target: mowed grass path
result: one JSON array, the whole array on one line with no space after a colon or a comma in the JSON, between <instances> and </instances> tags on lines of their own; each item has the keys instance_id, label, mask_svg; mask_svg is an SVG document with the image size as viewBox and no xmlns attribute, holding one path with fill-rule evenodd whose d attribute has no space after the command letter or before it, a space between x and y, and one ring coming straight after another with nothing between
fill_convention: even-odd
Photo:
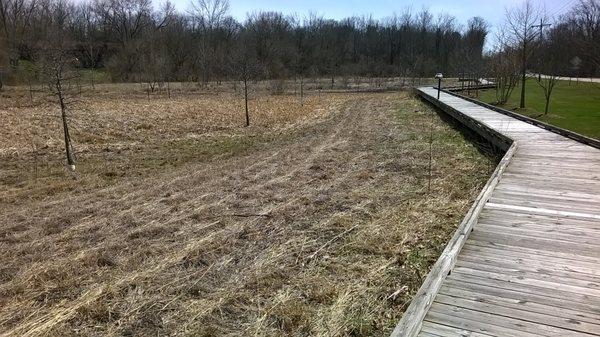
<instances>
[{"instance_id":1,"label":"mowed grass path","mask_svg":"<svg viewBox=\"0 0 600 337\"><path fill-rule=\"evenodd\" d=\"M580 82L558 81L552 94L548 114L543 116L545 104L544 92L535 79L528 79L526 86L526 109L519 109L520 91L520 86L516 87L507 103L501 107L577 133L598 139L600 139L600 84ZM487 90L480 93L479 99L487 103L495 103L496 98L494 90Z\"/></svg>"}]
</instances>

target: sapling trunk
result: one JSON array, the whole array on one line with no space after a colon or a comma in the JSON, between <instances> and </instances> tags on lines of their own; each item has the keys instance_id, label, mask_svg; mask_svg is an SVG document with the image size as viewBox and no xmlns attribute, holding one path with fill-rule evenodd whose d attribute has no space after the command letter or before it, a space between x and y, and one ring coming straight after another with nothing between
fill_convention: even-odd
<instances>
[{"instance_id":1,"label":"sapling trunk","mask_svg":"<svg viewBox=\"0 0 600 337\"><path fill-rule=\"evenodd\" d=\"M304 92L303 87L303 78L301 75L300 82L300 101L302 107L303 105L303 96Z\"/></svg>"},{"instance_id":2,"label":"sapling trunk","mask_svg":"<svg viewBox=\"0 0 600 337\"><path fill-rule=\"evenodd\" d=\"M32 79L28 77L29 94L30 100L33 100L33 90L31 80Z\"/></svg>"},{"instance_id":3,"label":"sapling trunk","mask_svg":"<svg viewBox=\"0 0 600 337\"><path fill-rule=\"evenodd\" d=\"M526 63L527 59L526 55L526 45L524 45L523 48L522 55L521 76L521 90L520 103L520 107L521 109L525 108L525 99L526 71Z\"/></svg>"},{"instance_id":4,"label":"sapling trunk","mask_svg":"<svg viewBox=\"0 0 600 337\"><path fill-rule=\"evenodd\" d=\"M71 141L69 131L67 120L66 111L66 107L63 95L62 90L58 90L58 97L61 110L61 116L63 127L65 148L68 166L71 171L75 171L75 163L72 151ZM60 84L58 87L60 88Z\"/></svg>"},{"instance_id":5,"label":"sapling trunk","mask_svg":"<svg viewBox=\"0 0 600 337\"><path fill-rule=\"evenodd\" d=\"M433 138L433 133L434 113L432 110L431 115L430 125L429 136L429 151L428 172L428 185L427 189L428 193L429 193L431 189L432 173L432 156L433 156L432 152Z\"/></svg>"},{"instance_id":6,"label":"sapling trunk","mask_svg":"<svg viewBox=\"0 0 600 337\"><path fill-rule=\"evenodd\" d=\"M245 107L246 127L250 126L250 122L248 104L248 83L247 78L245 78L243 79L244 85L244 89Z\"/></svg>"}]
</instances>

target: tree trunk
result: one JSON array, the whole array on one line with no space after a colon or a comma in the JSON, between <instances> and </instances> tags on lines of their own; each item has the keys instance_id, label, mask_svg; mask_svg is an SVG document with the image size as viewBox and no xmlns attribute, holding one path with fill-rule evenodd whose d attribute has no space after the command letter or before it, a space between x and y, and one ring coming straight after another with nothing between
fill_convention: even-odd
<instances>
[{"instance_id":1,"label":"tree trunk","mask_svg":"<svg viewBox=\"0 0 600 337\"><path fill-rule=\"evenodd\" d=\"M303 86L303 76L301 76L300 81L300 101L302 107L303 105L303 93L304 95Z\"/></svg>"},{"instance_id":2,"label":"tree trunk","mask_svg":"<svg viewBox=\"0 0 600 337\"><path fill-rule=\"evenodd\" d=\"M520 107L521 109L525 108L525 94L526 74L526 44L525 46L524 44L523 49L522 59L521 76L522 74L521 86Z\"/></svg>"},{"instance_id":3,"label":"tree trunk","mask_svg":"<svg viewBox=\"0 0 600 337\"><path fill-rule=\"evenodd\" d=\"M92 68L90 74L90 78L92 89L95 90L94 76L94 72L95 68L92 64Z\"/></svg>"},{"instance_id":4,"label":"tree trunk","mask_svg":"<svg viewBox=\"0 0 600 337\"><path fill-rule=\"evenodd\" d=\"M246 127L250 126L250 122L248 104L248 87L247 78L244 78L243 83L244 81L244 89L245 107L246 126Z\"/></svg>"},{"instance_id":5,"label":"tree trunk","mask_svg":"<svg viewBox=\"0 0 600 337\"><path fill-rule=\"evenodd\" d=\"M75 163L72 151L71 142L68 126L66 114L66 108L63 97L61 92L59 91L58 95L59 97L59 101L61 109L61 115L63 127L64 135L65 148L68 166L71 171L75 171Z\"/></svg>"},{"instance_id":6,"label":"tree trunk","mask_svg":"<svg viewBox=\"0 0 600 337\"><path fill-rule=\"evenodd\" d=\"M522 72L521 87L520 104L520 108L525 108L525 89L526 79L526 75L525 71Z\"/></svg>"}]
</instances>

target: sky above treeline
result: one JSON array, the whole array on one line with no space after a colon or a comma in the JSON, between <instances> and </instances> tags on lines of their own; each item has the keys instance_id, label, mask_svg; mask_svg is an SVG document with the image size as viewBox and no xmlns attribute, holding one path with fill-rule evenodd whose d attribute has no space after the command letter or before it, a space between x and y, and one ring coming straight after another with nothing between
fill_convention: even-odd
<instances>
[{"instance_id":1,"label":"sky above treeline","mask_svg":"<svg viewBox=\"0 0 600 337\"><path fill-rule=\"evenodd\" d=\"M375 19L385 18L391 16L395 13L401 14L407 7L417 11L423 8L428 8L433 14L446 13L455 17L461 22L465 22L473 16L481 16L493 24L500 23L503 19L506 8L520 4L524 0L414 0L410 1L394 0L230 0L230 14L240 21L244 20L248 13L260 11L277 11L286 14L295 14L301 17L310 13L314 13L325 18L340 19L355 16L371 16ZM551 14L562 14L578 0L541 0L537 2ZM179 10L186 11L189 7L191 0L171 0Z\"/></svg>"}]
</instances>

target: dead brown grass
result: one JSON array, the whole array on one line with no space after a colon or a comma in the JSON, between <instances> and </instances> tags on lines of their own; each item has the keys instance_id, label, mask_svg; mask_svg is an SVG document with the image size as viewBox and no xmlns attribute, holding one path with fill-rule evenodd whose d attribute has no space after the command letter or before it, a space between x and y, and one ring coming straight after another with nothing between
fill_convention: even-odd
<instances>
[{"instance_id":1,"label":"dead brown grass","mask_svg":"<svg viewBox=\"0 0 600 337\"><path fill-rule=\"evenodd\" d=\"M55 191L45 198L28 200L17 191L30 185L11 185L16 192L0 208L0 333L7 336L69 335L292 336L369 336L389 333L494 165L421 103L403 93L313 96L304 109L278 96L261 98L273 104L270 121L252 130L237 129L237 124L220 116L213 119L223 130L216 129L207 121L197 122L193 111L202 104L227 115L227 99L205 97L192 103L182 100L176 108L138 101L120 103L99 100L90 111L112 111L91 122L87 116L82 125L103 130L116 129L105 125L130 125L107 137L108 131L99 132L109 145L123 137L129 148L139 141L142 154L164 135L175 138L190 133L219 142L233 137L245 145L232 151L230 146L215 146L208 155L192 152L178 165L160 166L155 163L135 179L117 174L112 183L96 188L68 182L68 189ZM435 133L432 190L427 192L428 133L431 127ZM160 123L129 138L130 130L145 122ZM170 149L184 152L195 146L177 142ZM126 151L130 168L141 158ZM171 109L169 119L162 109ZM279 117L279 109L290 112Z\"/></svg>"},{"instance_id":2,"label":"dead brown grass","mask_svg":"<svg viewBox=\"0 0 600 337\"><path fill-rule=\"evenodd\" d=\"M150 98L136 85L119 84L111 86L104 85L93 91L85 91L79 96L71 114L71 132L78 158L79 182L69 180L62 164L64 160L62 128L56 104L42 92L36 92L31 100L26 88L15 88L1 93L3 98L0 102L0 184L0 201L17 202L24 197L35 198L71 190L80 186L104 187L124 178L132 179L213 155L225 155L242 151L264 138L269 138L290 128L296 128L335 109L345 98L344 94L314 95L308 97L302 102L294 95L270 95L254 92L250 104L252 127L244 128L243 98L237 93L213 93L194 89L178 92L169 99L162 93L155 93Z\"/></svg>"}]
</instances>

